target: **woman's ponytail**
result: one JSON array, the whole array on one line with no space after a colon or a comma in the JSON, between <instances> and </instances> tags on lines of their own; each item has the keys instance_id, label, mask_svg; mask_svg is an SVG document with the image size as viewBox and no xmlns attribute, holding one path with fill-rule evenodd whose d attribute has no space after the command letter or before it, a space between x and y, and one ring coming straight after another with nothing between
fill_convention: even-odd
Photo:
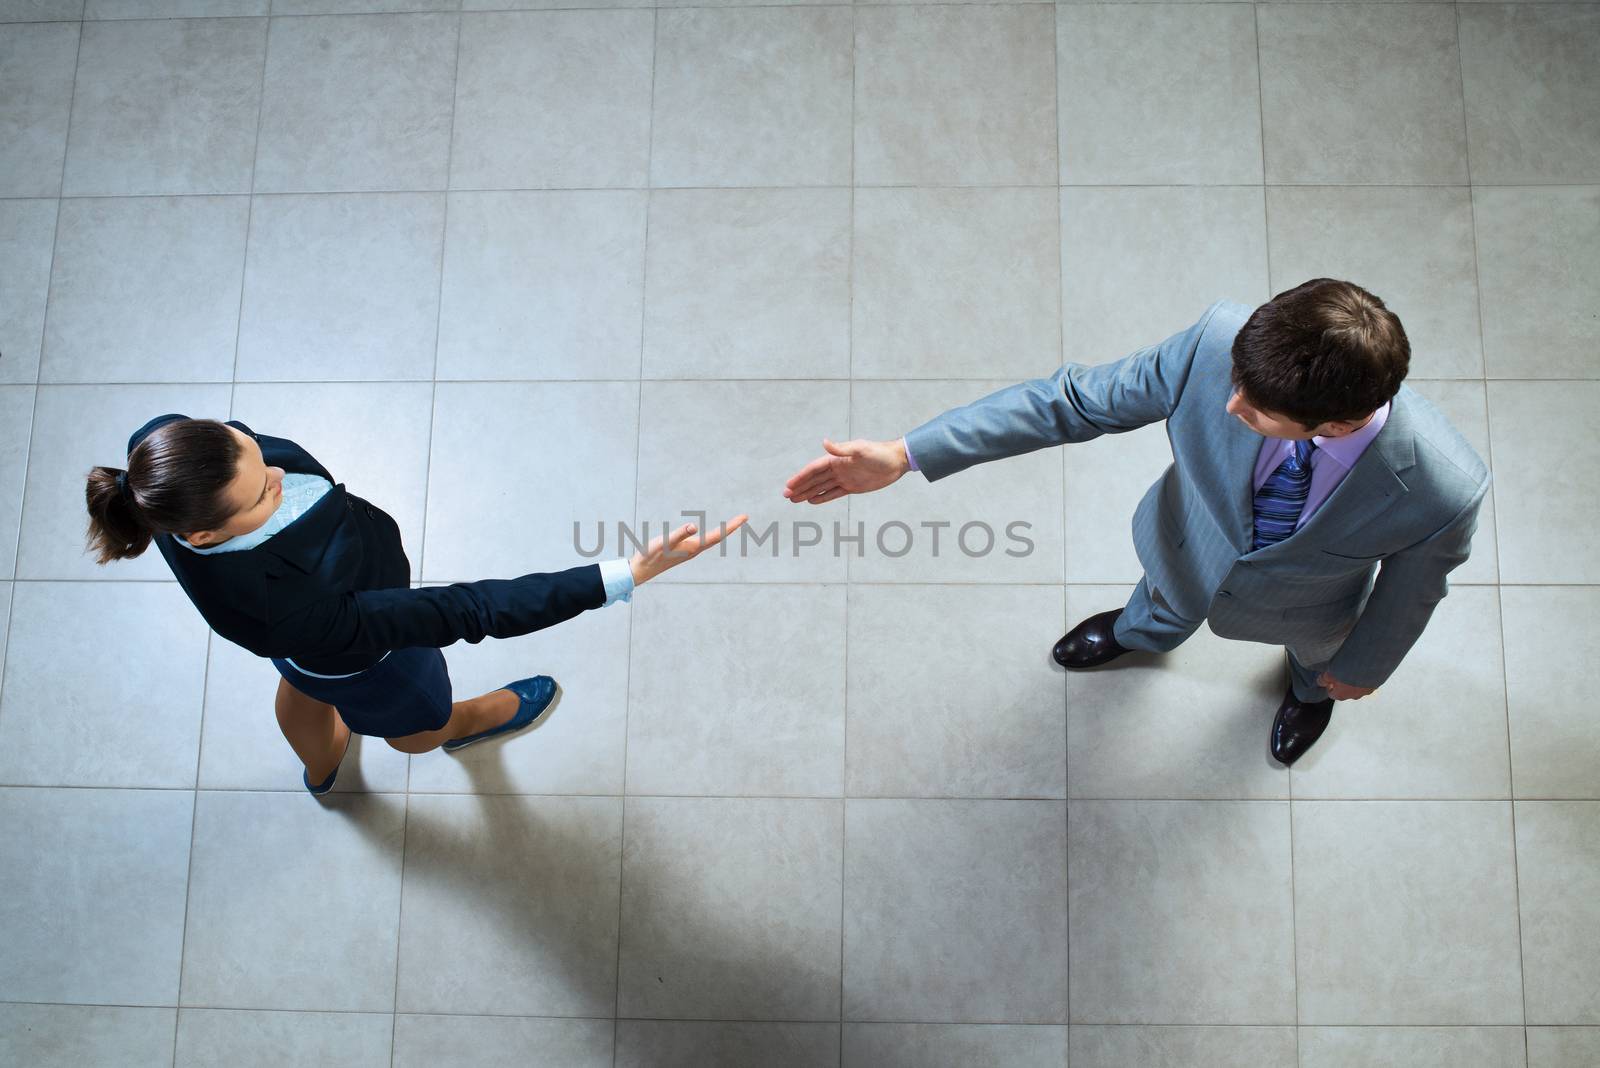
<instances>
[{"instance_id":1,"label":"woman's ponytail","mask_svg":"<svg viewBox=\"0 0 1600 1068\"><path fill-rule=\"evenodd\" d=\"M127 484L127 471L98 465L90 471L86 491L86 499L89 515L89 546L100 564L139 556L149 547L153 532L141 521L131 487Z\"/></svg>"},{"instance_id":2,"label":"woman's ponytail","mask_svg":"<svg viewBox=\"0 0 1600 1068\"><path fill-rule=\"evenodd\" d=\"M136 557L147 550L155 533L187 534L221 528L231 517L232 509L226 499L226 489L235 477L242 449L230 428L215 420L183 420L167 423L154 430L131 452L128 471L98 465L89 472L86 487L89 549L101 564Z\"/></svg>"}]
</instances>

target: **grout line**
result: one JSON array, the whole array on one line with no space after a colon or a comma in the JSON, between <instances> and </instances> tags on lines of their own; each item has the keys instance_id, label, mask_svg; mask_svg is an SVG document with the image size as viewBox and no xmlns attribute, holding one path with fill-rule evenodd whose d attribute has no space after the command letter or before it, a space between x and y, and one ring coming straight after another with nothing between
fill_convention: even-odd
<instances>
[{"instance_id":1,"label":"grout line","mask_svg":"<svg viewBox=\"0 0 1600 1068\"><path fill-rule=\"evenodd\" d=\"M84 28L80 23L74 62L73 85L69 95L68 122L63 141L63 155L55 200L56 211L53 230L50 266L47 272L45 301L30 411L27 444L22 461L22 479L16 507L17 533L13 545L12 585L6 611L7 623L3 646L0 650L0 692L3 692L4 673L10 641L16 626L15 616L17 593L15 586L19 575L27 498L28 473L34 454L34 444L38 430L38 401L41 390L52 291L61 225L62 207L60 193L64 186L66 166L70 147L71 117L75 104L77 76Z\"/></svg>"},{"instance_id":2,"label":"grout line","mask_svg":"<svg viewBox=\"0 0 1600 1068\"><path fill-rule=\"evenodd\" d=\"M1066 927L1066 977L1062 1022L1069 1028L1072 1020L1071 978L1072 934L1070 834L1071 830L1071 801L1064 797L1062 807L1063 854L1062 882L1064 920ZM1054 201L1056 226L1057 306L1057 358L1065 362L1065 321L1066 257L1064 233L1063 191L1058 188ZM1060 105L1061 95L1062 11L1058 5L1053 21L1052 58L1053 65L1052 100L1055 111L1055 133L1056 171L1059 182L1065 171L1061 137L1062 117ZM1067 600L1069 588L1066 582L1068 550L1066 511L1067 475L1066 448L1058 451L1058 483L1063 491L1063 507L1059 513L1059 532L1061 536L1061 601L1063 626L1072 626L1067 617ZM1070 799L1070 758L1071 736L1067 677L1064 671L1060 683L1063 742L1063 789Z\"/></svg>"},{"instance_id":3,"label":"grout line","mask_svg":"<svg viewBox=\"0 0 1600 1068\"><path fill-rule=\"evenodd\" d=\"M455 385L542 385L549 386L629 383L641 381L656 384L708 385L738 383L761 385L840 383L851 380L840 377L795 378L791 377L691 377L646 376L599 378L439 378L436 382ZM1438 383L1520 383L1540 385L1589 384L1600 381L1600 376L1528 377L1475 375L1460 377L1428 377L1408 378L1407 384ZM192 381L37 381L36 386L53 390L228 385L229 379ZM249 386L367 386L428 384L430 379L348 379L242 380L238 383ZM875 384L926 383L940 384L994 384L998 376L907 376L877 377L855 376L854 382ZM1031 372L1013 372L1019 380ZM0 385L27 386L31 383L23 382Z\"/></svg>"},{"instance_id":4,"label":"grout line","mask_svg":"<svg viewBox=\"0 0 1600 1068\"><path fill-rule=\"evenodd\" d=\"M436 289L435 334L430 396L428 435L425 451L422 528L419 537L417 576L425 574L427 519L431 486L431 465L434 426L436 422L439 346L442 318L442 297L451 196L445 193L438 247L439 280ZM390 1064L393 1068L396 1048L399 985L401 973L404 888L412 774L415 756L406 753L406 777L402 825L401 867L397 909L395 963L391 1011ZM453 168L454 126L459 104L459 74L461 62L462 20L458 17L453 20L456 38L455 57L452 71L451 116L447 137L446 186Z\"/></svg>"},{"instance_id":5,"label":"grout line","mask_svg":"<svg viewBox=\"0 0 1600 1068\"><path fill-rule=\"evenodd\" d=\"M850 711L850 609L853 568L853 553L845 555L844 611L842 643L844 688L843 699L841 763L839 902L840 910L838 975L838 1030L837 1063L843 1066L846 998L846 953L845 934L847 919L846 895L848 851L849 733ZM855 331L854 308L857 156L857 71L859 56L859 27L856 9L851 7L850 163L851 185L849 196L846 267L847 298L846 319L847 343L847 389L846 428L847 440L854 440ZM853 530L853 495L845 495L845 529Z\"/></svg>"},{"instance_id":6,"label":"grout line","mask_svg":"<svg viewBox=\"0 0 1600 1068\"><path fill-rule=\"evenodd\" d=\"M624 922L627 786L629 751L628 742L633 695L631 670L634 653L635 619L631 610L628 615L627 660L624 691L623 756L619 832L618 895L612 1024L612 1064L615 1068L619 1054L621 994L621 964ZM644 235L641 259L641 283L639 361L639 376L636 381L635 445L633 519L637 522L640 492L639 475L642 451L645 323L647 312L650 219L654 209L653 194L645 195ZM651 91L647 127L646 181L653 169L654 122L660 13L652 11Z\"/></svg>"}]
</instances>

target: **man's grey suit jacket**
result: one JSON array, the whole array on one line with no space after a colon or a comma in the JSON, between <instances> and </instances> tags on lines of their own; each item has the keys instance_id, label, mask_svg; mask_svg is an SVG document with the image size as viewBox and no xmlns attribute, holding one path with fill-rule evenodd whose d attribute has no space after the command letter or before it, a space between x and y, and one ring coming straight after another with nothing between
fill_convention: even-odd
<instances>
[{"instance_id":1,"label":"man's grey suit jacket","mask_svg":"<svg viewBox=\"0 0 1600 1068\"><path fill-rule=\"evenodd\" d=\"M1406 386L1394 397L1387 422L1343 482L1300 529L1278 544L1253 552L1253 471L1263 439L1224 409L1232 391L1232 341L1253 309L1219 301L1193 326L1161 343L1104 366L1067 365L1048 378L1023 382L938 416L905 436L923 475L933 482L977 464L1166 420L1174 462L1145 495L1133 517L1134 544L1151 586L1186 620L1205 620L1220 636L1283 645L1338 645L1328 670L1338 681L1375 688L1387 680L1420 635L1448 587L1447 574L1466 560L1489 478L1485 464L1436 409Z\"/></svg>"}]
</instances>

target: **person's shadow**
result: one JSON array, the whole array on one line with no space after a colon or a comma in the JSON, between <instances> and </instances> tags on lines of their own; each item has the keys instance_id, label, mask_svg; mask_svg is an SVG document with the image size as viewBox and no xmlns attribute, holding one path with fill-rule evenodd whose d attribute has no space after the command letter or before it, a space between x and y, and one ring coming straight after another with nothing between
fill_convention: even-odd
<instances>
[{"instance_id":1,"label":"person's shadow","mask_svg":"<svg viewBox=\"0 0 1600 1068\"><path fill-rule=\"evenodd\" d=\"M506 744L536 744L537 730L488 744L493 750L465 763L473 794L410 794L405 821L396 1003L399 1012L612 1018L625 1005L617 987L625 978L620 952L624 915L621 897L623 798L612 796L558 796L493 793L506 780L500 750ZM652 948L685 944L671 932L635 930L656 983L688 982L698 990L759 967L774 991L805 980L808 970L773 953L771 946L745 945L695 904L694 889L662 883L671 874L653 870L635 872L654 900L661 894L678 901L673 918L693 927L692 949L676 977L670 959L648 961ZM335 805L379 849L381 821L355 818L353 806ZM384 804L406 803L395 794L378 794ZM713 990L702 994L714 1002L730 995ZM737 858L718 857L710 863L738 863Z\"/></svg>"}]
</instances>

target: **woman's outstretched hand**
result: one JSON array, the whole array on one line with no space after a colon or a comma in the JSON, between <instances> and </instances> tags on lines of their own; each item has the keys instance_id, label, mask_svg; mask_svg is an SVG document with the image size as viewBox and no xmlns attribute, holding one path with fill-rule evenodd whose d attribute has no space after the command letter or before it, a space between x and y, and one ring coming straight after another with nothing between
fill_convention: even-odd
<instances>
[{"instance_id":1,"label":"woman's outstretched hand","mask_svg":"<svg viewBox=\"0 0 1600 1068\"><path fill-rule=\"evenodd\" d=\"M910 469L904 441L870 441L859 438L839 444L824 438L825 455L810 462L787 481L783 495L793 503L824 504L848 494L871 492L892 484Z\"/></svg>"},{"instance_id":2,"label":"woman's outstretched hand","mask_svg":"<svg viewBox=\"0 0 1600 1068\"><path fill-rule=\"evenodd\" d=\"M737 529L749 519L748 514L741 514L720 525L719 529L700 536L694 524L685 524L664 537L659 536L651 540L645 551L634 554L630 561L630 568L636 585L641 584L717 545L729 533Z\"/></svg>"}]
</instances>

